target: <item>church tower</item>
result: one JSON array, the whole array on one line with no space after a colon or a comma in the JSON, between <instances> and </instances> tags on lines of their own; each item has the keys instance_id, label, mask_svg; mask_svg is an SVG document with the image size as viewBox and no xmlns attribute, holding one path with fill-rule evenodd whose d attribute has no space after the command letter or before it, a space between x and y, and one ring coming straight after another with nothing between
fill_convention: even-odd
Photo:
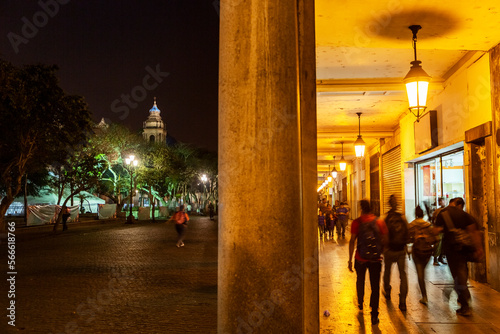
<instances>
[{"instance_id":1,"label":"church tower","mask_svg":"<svg viewBox=\"0 0 500 334\"><path fill-rule=\"evenodd\" d=\"M160 111L157 106L156 101L156 96L154 99L154 103L153 107L149 111L149 116L147 120L143 124L143 135L144 139L150 142L165 143L166 141L167 132L161 117L160 115Z\"/></svg>"}]
</instances>

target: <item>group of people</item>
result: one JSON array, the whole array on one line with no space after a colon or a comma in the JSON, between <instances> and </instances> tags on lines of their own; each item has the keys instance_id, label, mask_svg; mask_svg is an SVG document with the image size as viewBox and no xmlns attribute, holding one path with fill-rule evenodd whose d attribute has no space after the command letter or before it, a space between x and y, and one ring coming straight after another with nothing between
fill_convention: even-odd
<instances>
[{"instance_id":1,"label":"group of people","mask_svg":"<svg viewBox=\"0 0 500 334\"><path fill-rule=\"evenodd\" d=\"M342 202L336 201L333 208L324 198L319 205L318 226L320 232L320 236L326 236L327 240L332 240L336 229L337 237L337 241L341 238L345 239L345 232L348 222L349 212L349 208L346 202Z\"/></svg>"},{"instance_id":2,"label":"group of people","mask_svg":"<svg viewBox=\"0 0 500 334\"><path fill-rule=\"evenodd\" d=\"M432 256L439 260L445 254L454 282L454 288L458 295L458 302L462 306L456 311L458 315L467 316L472 315L469 303L470 293L467 286L468 274L468 261L481 259L484 255L479 231L474 218L463 210L465 204L462 198L455 198L449 201L449 205L432 214L428 213L433 223L424 220L424 211L418 205L415 211L416 219L409 224L403 215L397 211L397 199L393 194L388 201L391 208L384 219L375 216L371 211L370 202L366 200L360 200L361 216L353 221L351 227L351 238L349 244L349 254L348 267L351 272L355 269L357 276L356 284L358 308L362 311L365 288L365 275L368 270L371 289L370 305L371 309L371 322L375 325L379 323L378 313L382 262L384 267L383 282L383 294L387 300L391 300L391 286L390 281L392 264L397 263L400 281L399 302L399 308L402 312L406 312L406 300L408 293L408 279L406 269L406 259L412 257L415 264L420 289L422 296L420 303L427 305L428 299L425 283L425 268ZM472 246L466 249L459 241L457 236L465 234L471 238ZM442 254L434 253L442 241Z\"/></svg>"}]
</instances>

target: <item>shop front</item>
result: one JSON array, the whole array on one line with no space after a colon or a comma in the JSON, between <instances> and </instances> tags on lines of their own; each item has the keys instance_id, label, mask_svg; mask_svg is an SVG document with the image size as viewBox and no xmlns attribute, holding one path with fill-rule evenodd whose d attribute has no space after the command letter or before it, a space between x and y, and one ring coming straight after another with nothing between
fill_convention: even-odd
<instances>
[{"instance_id":1,"label":"shop front","mask_svg":"<svg viewBox=\"0 0 500 334\"><path fill-rule=\"evenodd\" d=\"M415 163L415 177L416 203L424 209L426 205L433 211L438 208L439 199L443 198L442 205L446 206L452 198L461 197L466 201L464 170L464 153L463 147L458 149L439 154Z\"/></svg>"}]
</instances>

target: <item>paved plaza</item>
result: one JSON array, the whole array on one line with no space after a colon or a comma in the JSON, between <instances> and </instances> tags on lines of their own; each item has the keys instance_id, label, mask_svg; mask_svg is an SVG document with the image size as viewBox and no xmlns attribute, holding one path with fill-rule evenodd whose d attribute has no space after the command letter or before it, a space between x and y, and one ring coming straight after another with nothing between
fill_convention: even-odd
<instances>
[{"instance_id":1,"label":"paved plaza","mask_svg":"<svg viewBox=\"0 0 500 334\"><path fill-rule=\"evenodd\" d=\"M17 233L16 322L16 327L7 326L4 315L1 328L5 328L8 333L216 333L217 269L217 223L204 217L195 217L189 225L184 247L177 249L174 226L159 222L139 222L131 225L115 221L105 221L101 223L81 226L69 225L68 231L52 233L49 226L44 228L30 227L31 231ZM2 260L7 256L2 252Z\"/></svg>"},{"instance_id":2,"label":"paved plaza","mask_svg":"<svg viewBox=\"0 0 500 334\"><path fill-rule=\"evenodd\" d=\"M1 333L217 333L217 223L205 217L192 217L184 248L175 247L176 234L173 226L163 222L138 222L129 226L122 221L100 221L82 224L69 224L69 231L52 233L50 226L19 228L16 234L16 279L15 286L16 318L15 327L8 326L5 316L0 329ZM454 310L458 308L447 266L427 266L429 306L418 303L420 297L413 262L409 263L409 282L408 311L403 314L397 307L399 285L397 270L393 269L392 286L392 303L381 296L379 326L371 326L369 311L369 286L365 298L364 312L358 311L355 296L355 274L347 270L348 240L320 240L320 315L321 333L500 333L500 294L482 283L470 282L474 316L466 318L456 315ZM3 306L9 287L4 282L2 286ZM6 259L6 247L2 247L2 258ZM321 315L326 309L330 312L329 318Z\"/></svg>"}]
</instances>

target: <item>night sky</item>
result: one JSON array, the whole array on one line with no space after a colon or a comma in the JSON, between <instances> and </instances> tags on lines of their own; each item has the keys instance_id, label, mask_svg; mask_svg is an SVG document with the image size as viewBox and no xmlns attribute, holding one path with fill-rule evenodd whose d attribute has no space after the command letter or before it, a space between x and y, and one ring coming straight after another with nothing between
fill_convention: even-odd
<instances>
[{"instance_id":1,"label":"night sky","mask_svg":"<svg viewBox=\"0 0 500 334\"><path fill-rule=\"evenodd\" d=\"M17 65L40 63L58 65L61 86L67 93L84 96L97 123L103 117L108 121L125 124L132 131L139 131L148 116L155 96L169 135L182 142L189 143L215 151L217 146L218 43L219 25L218 0L146 0L142 1L120 0L0 0L0 57Z\"/></svg>"}]
</instances>

